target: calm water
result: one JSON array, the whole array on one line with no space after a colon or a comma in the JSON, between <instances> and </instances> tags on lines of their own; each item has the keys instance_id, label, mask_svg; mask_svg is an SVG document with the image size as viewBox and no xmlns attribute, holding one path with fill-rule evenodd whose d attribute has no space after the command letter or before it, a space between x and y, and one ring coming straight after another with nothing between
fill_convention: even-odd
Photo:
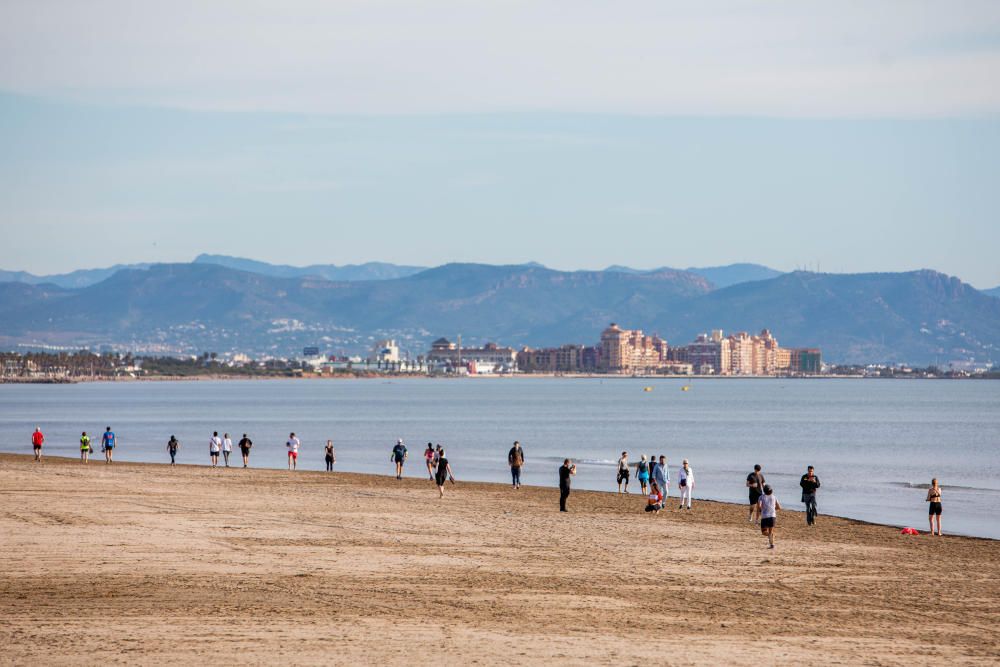
<instances>
[{"instance_id":1,"label":"calm water","mask_svg":"<svg viewBox=\"0 0 1000 667\"><path fill-rule=\"evenodd\" d=\"M286 435L293 429L303 441L299 467L323 470L323 445L328 437L336 442L339 470L391 474L389 450L399 436L410 446L409 475L421 475L421 453L428 440L444 444L459 480L509 481L505 456L513 440L519 438L526 452L524 483L553 486L559 461L568 455L580 463L576 487L603 490L615 489L615 462L620 451L668 456L675 495L678 464L688 457L696 475L695 497L746 502L744 479L757 462L787 508L800 509L798 479L807 464L815 465L823 484L819 497L820 512L926 528L925 485L936 475L944 489L944 531L1000 538L1000 381L782 380L724 379L694 380L691 391L681 392L682 380L508 378L504 379L319 381L252 381L42 385L0 385L0 451L29 453L31 428L40 424L47 435L46 453L78 456L78 434L86 429L97 443L104 426L111 425L119 437L116 460L165 462L165 442L172 433L183 442L179 462L206 465L211 431L230 432L235 443L244 431L256 442L250 463L256 467L284 467Z\"/></svg>"}]
</instances>

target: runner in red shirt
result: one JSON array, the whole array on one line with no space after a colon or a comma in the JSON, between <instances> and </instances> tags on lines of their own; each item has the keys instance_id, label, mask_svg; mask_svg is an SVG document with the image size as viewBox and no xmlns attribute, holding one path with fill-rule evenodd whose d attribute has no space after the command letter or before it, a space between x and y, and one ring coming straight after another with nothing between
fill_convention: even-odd
<instances>
[{"instance_id":1,"label":"runner in red shirt","mask_svg":"<svg viewBox=\"0 0 1000 667\"><path fill-rule=\"evenodd\" d=\"M31 439L33 447L35 462L41 462L41 452L44 441L44 436L41 431L40 427L36 427Z\"/></svg>"}]
</instances>

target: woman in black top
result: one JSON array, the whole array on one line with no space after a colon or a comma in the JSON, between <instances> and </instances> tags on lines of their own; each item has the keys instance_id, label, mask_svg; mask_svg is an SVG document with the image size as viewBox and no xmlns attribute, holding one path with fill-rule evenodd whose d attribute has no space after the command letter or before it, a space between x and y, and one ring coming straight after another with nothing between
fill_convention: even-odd
<instances>
[{"instance_id":1,"label":"woman in black top","mask_svg":"<svg viewBox=\"0 0 1000 667\"><path fill-rule=\"evenodd\" d=\"M333 471L333 465L335 462L335 453L333 445L332 440L328 440L325 449L325 453L326 471Z\"/></svg>"},{"instance_id":2,"label":"woman in black top","mask_svg":"<svg viewBox=\"0 0 1000 667\"><path fill-rule=\"evenodd\" d=\"M451 482L454 483L454 477L444 450L442 448L438 461L438 465L435 480L439 490L440 497L443 498L444 493L443 493L445 481L450 479Z\"/></svg>"}]
</instances>

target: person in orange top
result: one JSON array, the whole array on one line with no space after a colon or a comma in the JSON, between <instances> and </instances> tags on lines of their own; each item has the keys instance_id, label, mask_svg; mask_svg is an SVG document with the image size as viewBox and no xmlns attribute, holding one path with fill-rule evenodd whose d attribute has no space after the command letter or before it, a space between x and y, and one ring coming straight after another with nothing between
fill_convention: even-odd
<instances>
[{"instance_id":1,"label":"person in orange top","mask_svg":"<svg viewBox=\"0 0 1000 667\"><path fill-rule=\"evenodd\" d=\"M36 427L31 439L34 453L34 459L37 463L41 461L41 452L44 441L44 436L41 431L40 427Z\"/></svg>"},{"instance_id":2,"label":"person in orange top","mask_svg":"<svg viewBox=\"0 0 1000 667\"><path fill-rule=\"evenodd\" d=\"M651 484L650 490L647 501L646 512L658 513L663 508L663 495L657 483L654 480Z\"/></svg>"}]
</instances>

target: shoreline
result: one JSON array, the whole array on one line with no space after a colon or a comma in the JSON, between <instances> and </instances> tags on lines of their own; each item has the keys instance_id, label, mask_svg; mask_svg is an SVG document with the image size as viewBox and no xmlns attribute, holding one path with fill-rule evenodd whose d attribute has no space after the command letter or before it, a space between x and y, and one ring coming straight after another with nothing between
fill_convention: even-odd
<instances>
[{"instance_id":1,"label":"shoreline","mask_svg":"<svg viewBox=\"0 0 1000 667\"><path fill-rule=\"evenodd\" d=\"M655 654L694 665L813 662L818 653L827 664L995 664L1000 654L1000 543L982 538L902 536L894 528L823 516L809 529L799 513L779 511L775 550L769 550L757 527L747 523L745 506L698 500L692 511L666 510L655 516L643 512L643 497L573 490L567 515L559 512L557 489L465 482L447 486L443 500L428 480L364 474L129 463L80 465L77 459L48 457L40 465L23 455L0 454L0 537L7 559L0 576L0 637L6 661L16 664L263 664L584 664L640 664Z\"/></svg>"},{"instance_id":2,"label":"shoreline","mask_svg":"<svg viewBox=\"0 0 1000 667\"><path fill-rule=\"evenodd\" d=\"M331 475L354 477L373 483L396 480L393 475L388 474L335 470L331 473L318 470L303 469L291 471L281 467L251 467L247 470L327 477ZM820 518L833 519L855 525L861 525L900 530L907 526L900 524L867 520L838 514L821 513ZM59 465L79 466L82 471L92 466L106 467L104 462L92 454L90 464L80 465L80 458L45 454L41 465L52 459ZM645 500L641 493L630 493L622 497L615 491L576 489L572 493L606 495L610 497ZM485 489L500 490L511 488L509 483L492 481L470 480L461 483L472 488L480 486ZM707 503L747 511L747 504L704 497L696 497L694 503ZM111 467L135 466L142 467L147 466L170 469L170 463L142 461L116 461ZM33 455L7 452L0 452L0 463L9 458L25 463L33 463ZM954 533L948 533L945 537L956 539L981 540L1000 543L1000 538ZM177 463L173 469L213 470L210 465L191 463ZM522 485L522 488L555 493L559 488L554 484L550 486ZM788 508L782 511L782 515L793 514L798 522L806 513L801 510ZM425 481L418 475L410 474L404 481ZM236 474L243 472L244 468L234 465L227 469ZM929 536L922 526L917 528L921 536ZM677 498L676 493L668 497L672 502ZM226 471L225 466L214 470Z\"/></svg>"}]
</instances>

